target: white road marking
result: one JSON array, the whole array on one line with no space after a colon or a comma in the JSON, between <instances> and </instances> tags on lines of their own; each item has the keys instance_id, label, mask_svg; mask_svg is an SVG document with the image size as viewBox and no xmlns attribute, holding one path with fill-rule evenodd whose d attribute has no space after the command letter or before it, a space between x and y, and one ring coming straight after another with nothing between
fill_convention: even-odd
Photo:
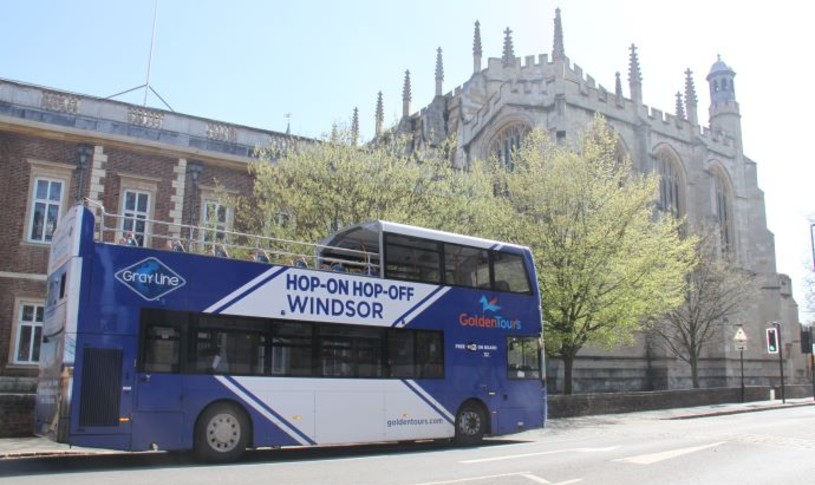
<instances>
[{"instance_id":1,"label":"white road marking","mask_svg":"<svg viewBox=\"0 0 815 485\"><path fill-rule=\"evenodd\" d=\"M674 458L706 449L718 446L727 442L722 441L706 445L695 447L684 448L662 452L617 459L613 460L613 461L647 465Z\"/></svg>"},{"instance_id":2,"label":"white road marking","mask_svg":"<svg viewBox=\"0 0 815 485\"><path fill-rule=\"evenodd\" d=\"M551 482L548 481L542 478L535 475L533 475L529 473L518 473L518 476L520 476L539 484L546 485L551 485Z\"/></svg>"},{"instance_id":3,"label":"white road marking","mask_svg":"<svg viewBox=\"0 0 815 485\"><path fill-rule=\"evenodd\" d=\"M543 485L555 485L548 481L529 472L516 472L511 473L477 476L459 479L443 481L425 482L415 485L445 485L470 482L474 481L487 480L520 476L528 479ZM573 483L573 481L568 482L562 482L563 484L568 483Z\"/></svg>"},{"instance_id":4,"label":"white road marking","mask_svg":"<svg viewBox=\"0 0 815 485\"><path fill-rule=\"evenodd\" d=\"M613 447L599 448L577 448L547 451L543 452L529 453L513 455L509 455L460 461L459 463L466 464L484 463L489 462L517 459L530 457L556 454L577 452L578 453L589 453L613 451L619 447L617 446L611 446Z\"/></svg>"}]
</instances>

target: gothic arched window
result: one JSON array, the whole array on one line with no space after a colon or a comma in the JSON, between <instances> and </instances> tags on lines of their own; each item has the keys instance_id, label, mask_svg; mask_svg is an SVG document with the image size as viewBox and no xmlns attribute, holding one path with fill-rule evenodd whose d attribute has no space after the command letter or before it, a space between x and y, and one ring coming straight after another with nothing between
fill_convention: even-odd
<instances>
[{"instance_id":1,"label":"gothic arched window","mask_svg":"<svg viewBox=\"0 0 815 485\"><path fill-rule=\"evenodd\" d=\"M660 175L659 188L660 199L659 204L660 209L671 214L677 218L683 216L684 206L684 201L682 200L681 181L677 167L677 163L674 157L668 153L664 152L660 152L657 156L657 173Z\"/></svg>"},{"instance_id":2,"label":"gothic arched window","mask_svg":"<svg viewBox=\"0 0 815 485\"><path fill-rule=\"evenodd\" d=\"M490 145L489 153L497 157L499 161L503 163L510 171L514 166L512 158L514 151L520 148L524 138L530 131L526 125L520 124L513 124L500 131L494 138Z\"/></svg>"},{"instance_id":3,"label":"gothic arched window","mask_svg":"<svg viewBox=\"0 0 815 485\"><path fill-rule=\"evenodd\" d=\"M718 173L714 173L714 191L715 195L714 206L714 213L719 232L722 250L723 253L730 252L734 246L734 237L732 215L732 196L727 183L722 174Z\"/></svg>"}]
</instances>

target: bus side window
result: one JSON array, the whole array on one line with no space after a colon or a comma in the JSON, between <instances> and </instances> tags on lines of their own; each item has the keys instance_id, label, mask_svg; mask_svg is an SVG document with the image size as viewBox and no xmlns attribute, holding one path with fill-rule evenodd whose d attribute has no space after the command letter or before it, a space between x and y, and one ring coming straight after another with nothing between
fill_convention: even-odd
<instances>
[{"instance_id":1,"label":"bus side window","mask_svg":"<svg viewBox=\"0 0 815 485\"><path fill-rule=\"evenodd\" d=\"M388 355L389 377L410 378L415 377L416 373L416 366L414 337L415 333L411 331L394 329L388 331Z\"/></svg>"},{"instance_id":2,"label":"bus side window","mask_svg":"<svg viewBox=\"0 0 815 485\"><path fill-rule=\"evenodd\" d=\"M512 254L498 251L493 253L493 264L495 284L495 290L500 291L526 294L530 293L531 289L523 257L518 254Z\"/></svg>"},{"instance_id":3,"label":"bus side window","mask_svg":"<svg viewBox=\"0 0 815 485\"><path fill-rule=\"evenodd\" d=\"M275 326L271 349L271 374L278 376L311 376L313 372L313 347L312 342L313 326L306 323L296 322L279 322Z\"/></svg>"},{"instance_id":4,"label":"bus side window","mask_svg":"<svg viewBox=\"0 0 815 485\"><path fill-rule=\"evenodd\" d=\"M445 275L445 283L451 285L462 286L474 288L489 288L490 282L490 273L488 252L483 249L474 248L455 244L444 243Z\"/></svg>"},{"instance_id":5,"label":"bus side window","mask_svg":"<svg viewBox=\"0 0 815 485\"><path fill-rule=\"evenodd\" d=\"M59 290L59 295L58 299L62 299L65 297L66 283L66 279L67 275L66 273L62 273L60 277Z\"/></svg>"},{"instance_id":6,"label":"bus side window","mask_svg":"<svg viewBox=\"0 0 815 485\"><path fill-rule=\"evenodd\" d=\"M418 331L416 334L416 360L420 378L443 378L444 374L444 361L442 340L442 336L441 332L429 331Z\"/></svg>"},{"instance_id":7,"label":"bus side window","mask_svg":"<svg viewBox=\"0 0 815 485\"><path fill-rule=\"evenodd\" d=\"M219 329L211 329L203 328L198 330L196 342L196 357L195 368L196 372L221 374L228 373L239 375L260 375L264 373L265 348L266 338L264 334L247 330L237 331L223 331Z\"/></svg>"},{"instance_id":8,"label":"bus side window","mask_svg":"<svg viewBox=\"0 0 815 485\"><path fill-rule=\"evenodd\" d=\"M385 277L394 279L418 281L439 284L442 278L441 269L441 254L440 243L402 235L385 234Z\"/></svg>"},{"instance_id":9,"label":"bus side window","mask_svg":"<svg viewBox=\"0 0 815 485\"><path fill-rule=\"evenodd\" d=\"M153 324L149 324L146 328L144 340L143 371L148 373L175 372L179 371L180 353L180 333L178 329L172 326Z\"/></svg>"}]
</instances>

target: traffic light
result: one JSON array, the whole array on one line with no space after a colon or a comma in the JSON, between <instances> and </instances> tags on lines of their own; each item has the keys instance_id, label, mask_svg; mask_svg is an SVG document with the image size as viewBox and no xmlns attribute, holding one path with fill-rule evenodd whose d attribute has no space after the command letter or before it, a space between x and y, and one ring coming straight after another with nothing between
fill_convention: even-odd
<instances>
[{"instance_id":1,"label":"traffic light","mask_svg":"<svg viewBox=\"0 0 815 485\"><path fill-rule=\"evenodd\" d=\"M766 329L766 337L767 349L768 353L773 354L777 354L779 351L779 345L778 332L777 328L771 327Z\"/></svg>"},{"instance_id":2,"label":"traffic light","mask_svg":"<svg viewBox=\"0 0 815 485\"><path fill-rule=\"evenodd\" d=\"M812 353L812 346L813 342L811 342L811 330L802 330L800 336L801 334L801 350L802 354L808 354Z\"/></svg>"}]
</instances>

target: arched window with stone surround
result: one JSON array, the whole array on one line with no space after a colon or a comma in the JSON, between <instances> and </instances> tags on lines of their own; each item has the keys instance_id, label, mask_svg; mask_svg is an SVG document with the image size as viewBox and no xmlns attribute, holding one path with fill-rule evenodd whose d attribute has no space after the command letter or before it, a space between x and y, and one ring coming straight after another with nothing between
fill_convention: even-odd
<instances>
[{"instance_id":1,"label":"arched window with stone surround","mask_svg":"<svg viewBox=\"0 0 815 485\"><path fill-rule=\"evenodd\" d=\"M683 190L679 169L679 165L675 156L666 150L662 150L657 154L656 161L656 171L660 177L659 184L659 208L665 212L669 213L678 218L684 215L684 209Z\"/></svg>"},{"instance_id":2,"label":"arched window with stone surround","mask_svg":"<svg viewBox=\"0 0 815 485\"><path fill-rule=\"evenodd\" d=\"M515 150L519 149L523 140L530 130L527 125L520 123L514 123L501 130L493 139L490 144L489 155L494 156L510 170L514 167L512 157Z\"/></svg>"},{"instance_id":3,"label":"arched window with stone surround","mask_svg":"<svg viewBox=\"0 0 815 485\"><path fill-rule=\"evenodd\" d=\"M713 172L714 204L714 215L720 237L722 253L731 253L735 246L733 222L733 201L732 192L726 179L720 171L717 170Z\"/></svg>"}]
</instances>

